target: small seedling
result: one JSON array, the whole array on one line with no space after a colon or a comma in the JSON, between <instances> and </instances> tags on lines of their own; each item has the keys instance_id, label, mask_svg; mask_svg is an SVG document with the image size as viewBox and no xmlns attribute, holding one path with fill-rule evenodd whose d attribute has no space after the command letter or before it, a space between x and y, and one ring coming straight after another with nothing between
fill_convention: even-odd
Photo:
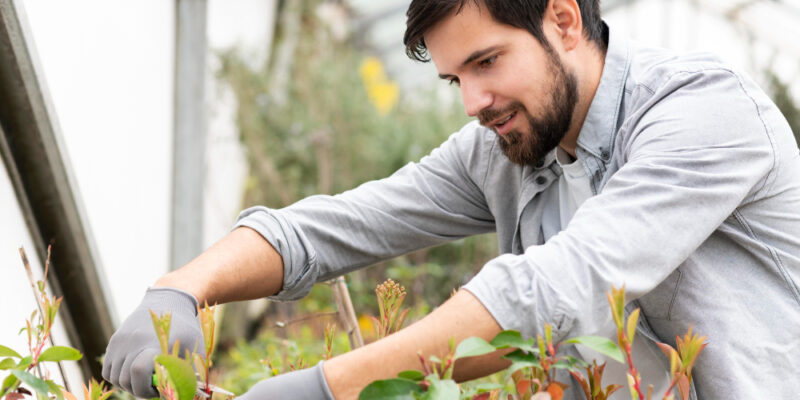
<instances>
[{"instance_id":1,"label":"small seedling","mask_svg":"<svg viewBox=\"0 0 800 400\"><path fill-rule=\"evenodd\" d=\"M25 356L6 346L0 345L0 371L8 371L9 375L4 378L0 387L0 398L7 400L22 400L29 396L39 399L77 400L76 396L52 379L45 363L56 363L63 377L62 361L76 361L81 359L82 355L78 350L71 347L53 345L52 329L62 301L62 297L48 296L46 284L50 266L51 247L48 247L43 280L35 281L29 261L23 248L18 249L36 300L37 306L19 333L26 333L28 348ZM88 389L84 384L84 400L105 400L114 392L106 390L103 384L90 380Z\"/></svg>"},{"instance_id":2,"label":"small seedling","mask_svg":"<svg viewBox=\"0 0 800 400\"><path fill-rule=\"evenodd\" d=\"M392 280L393 279L389 279L377 286L375 290L378 302L380 315L379 318L372 317L375 326L376 336L379 340L401 329L409 309L401 310L404 299L406 295L405 288Z\"/></svg>"},{"instance_id":3,"label":"small seedling","mask_svg":"<svg viewBox=\"0 0 800 400\"><path fill-rule=\"evenodd\" d=\"M206 303L205 307L198 307L198 316L204 341L204 355L198 354L196 350L192 352L187 351L182 359L179 354L180 344L178 340L174 342L170 352L168 340L171 323L171 313L159 315L150 310L154 329L163 353L155 358L155 374L153 378L153 384L162 399L169 400L228 400L234 398L233 394L210 384L210 371L215 343L215 307L209 307Z\"/></svg>"}]
</instances>

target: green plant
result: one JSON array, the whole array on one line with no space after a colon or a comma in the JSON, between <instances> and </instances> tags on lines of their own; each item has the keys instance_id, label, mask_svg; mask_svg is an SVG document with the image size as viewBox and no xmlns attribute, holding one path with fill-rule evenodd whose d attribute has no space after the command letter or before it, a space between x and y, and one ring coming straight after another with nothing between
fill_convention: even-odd
<instances>
[{"instance_id":1,"label":"green plant","mask_svg":"<svg viewBox=\"0 0 800 400\"><path fill-rule=\"evenodd\" d=\"M670 368L671 380L670 385L661 398L665 400L670 400L674 399L673 389L677 387L679 395L685 400L689 398L689 389L691 381L691 372L697 358L706 345L706 336L692 335L691 325L684 338L676 337L678 351L665 343L656 343L659 347L670 360ZM618 342L624 351L629 369L628 374L628 384L633 400L652 400L653 390L652 384L648 386L647 394L642 393L641 378L635 367L632 356L632 347L639 315L641 309L638 308L631 312L626 322L624 319L625 293L624 286L620 289L613 288L607 294L608 301L611 307L614 322L617 327Z\"/></svg>"},{"instance_id":2,"label":"green plant","mask_svg":"<svg viewBox=\"0 0 800 400\"><path fill-rule=\"evenodd\" d=\"M8 371L9 375L4 378L0 387L0 398L7 400L20 400L28 396L41 399L77 400L74 395L50 378L50 374L46 367L47 363L56 363L60 367L60 361L79 361L83 356L78 350L67 346L54 346L52 340L52 328L62 301L61 297L48 297L46 283L49 270L51 248L48 247L43 280L35 281L30 264L23 248L18 249L36 300L37 308L26 321L25 326L20 330L20 334L25 332L28 344L27 355L24 356L9 347L0 345L0 371ZM83 385L85 400L106 400L113 392L105 389L104 385L92 379L87 387Z\"/></svg>"},{"instance_id":3,"label":"green plant","mask_svg":"<svg viewBox=\"0 0 800 400\"><path fill-rule=\"evenodd\" d=\"M595 359L593 360L592 365L586 367L586 377L573 371L569 371L572 375L579 383L584 392L587 400L605 400L613 393L623 386L615 384L608 385L604 389L602 386L602 377L606 362L598 366Z\"/></svg>"},{"instance_id":4,"label":"green plant","mask_svg":"<svg viewBox=\"0 0 800 400\"><path fill-rule=\"evenodd\" d=\"M392 280L391 278L376 287L375 291L380 315L379 318L371 317L374 322L377 340L397 331L401 328L410 309L407 308L401 311L403 301L406 295L405 288Z\"/></svg>"},{"instance_id":5,"label":"green plant","mask_svg":"<svg viewBox=\"0 0 800 400\"><path fill-rule=\"evenodd\" d=\"M511 330L501 332L490 342L475 337L467 338L456 347L450 342L450 352L443 361L431 356L427 361L421 354L422 371L402 371L397 378L376 381L367 386L360 394L359 399L378 399L382 398L443 400L460 399L485 400L489 399L550 400L561 400L567 385L555 380L554 370L565 369L579 382L587 400L605 400L622 386L614 384L602 387L602 378L605 364L599 365L594 360L590 366L585 361L569 356L560 356L558 350L562 343L580 344L628 365L628 386L633 400L651 400L653 388L649 385L647 395L642 392L641 378L633 362L632 347L640 310L636 309L624 319L625 290L612 287L607 296L617 330L618 345L606 338L593 336L575 337L559 343L553 343L552 327L546 323L544 327L544 334L533 338L523 339L519 332ZM515 349L502 357L512 361L506 371L507 379L513 382L512 391L504 391L496 385L488 385L481 388L463 391L452 379L453 367L457 359L483 355L502 349ZM706 337L691 333L691 328L683 338L677 337L677 350L664 343L657 344L671 361L671 385L663 395L662 400L674 400L673 391L676 387L682 399L688 399L692 367L705 345ZM586 377L581 374L585 369Z\"/></svg>"},{"instance_id":6,"label":"green plant","mask_svg":"<svg viewBox=\"0 0 800 400\"><path fill-rule=\"evenodd\" d=\"M335 325L327 324L325 331L325 359L328 360L332 357L333 349L332 350L334 336L335 332Z\"/></svg>"},{"instance_id":7,"label":"green plant","mask_svg":"<svg viewBox=\"0 0 800 400\"><path fill-rule=\"evenodd\" d=\"M151 310L152 323L161 348L162 353L154 358L155 374L153 378L153 385L157 390L161 398L167 400L203 400L207 399L218 400L227 400L232 398L233 394L210 384L210 370L215 343L215 307L210 307L206 303L204 307L198 307L198 316L204 341L204 355L197 353L196 348L191 353L187 350L183 358L179 355L180 343L177 339L170 350L168 341L171 323L171 313L166 313L159 315Z\"/></svg>"}]
</instances>

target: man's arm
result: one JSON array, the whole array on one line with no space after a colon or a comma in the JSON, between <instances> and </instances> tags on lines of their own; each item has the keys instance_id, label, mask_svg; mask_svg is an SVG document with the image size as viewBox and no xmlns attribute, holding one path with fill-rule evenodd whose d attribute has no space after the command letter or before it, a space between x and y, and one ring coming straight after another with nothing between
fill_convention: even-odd
<instances>
[{"instance_id":1,"label":"man's arm","mask_svg":"<svg viewBox=\"0 0 800 400\"><path fill-rule=\"evenodd\" d=\"M249 228L241 227L234 230L186 265L163 276L155 283L154 287L170 287L184 290L194 295L201 305L205 303L211 304L260 298L274 295L281 290L283 279L283 264L280 254L259 234Z\"/></svg>"},{"instance_id":2,"label":"man's arm","mask_svg":"<svg viewBox=\"0 0 800 400\"><path fill-rule=\"evenodd\" d=\"M466 290L460 290L457 294L421 320L398 332L383 339L329 360L323 364L326 380L331 391L336 399L355 399L363 388L373 381L395 377L400 371L421 368L418 352L427 359L431 354L441 358L449 352L449 340L454 338L457 344L465 338L476 336L488 341L501 331L501 327L478 299ZM507 367L510 363L502 358L496 352L486 356L467 359L457 362L454 377L459 381L472 379L495 372Z\"/></svg>"}]
</instances>

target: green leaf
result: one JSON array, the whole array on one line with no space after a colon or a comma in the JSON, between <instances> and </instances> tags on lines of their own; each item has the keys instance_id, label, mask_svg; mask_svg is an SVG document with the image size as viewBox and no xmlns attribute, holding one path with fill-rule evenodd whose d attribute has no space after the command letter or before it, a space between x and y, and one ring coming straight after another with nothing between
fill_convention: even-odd
<instances>
[{"instance_id":1,"label":"green leaf","mask_svg":"<svg viewBox=\"0 0 800 400\"><path fill-rule=\"evenodd\" d=\"M207 373L208 369L206 367L206 361L204 357L196 353L192 353L192 357L194 368L198 375L199 382L206 382L207 378Z\"/></svg>"},{"instance_id":2,"label":"green leaf","mask_svg":"<svg viewBox=\"0 0 800 400\"><path fill-rule=\"evenodd\" d=\"M526 353L520 350L517 350L503 356L503 358L509 359L513 362L528 362L533 363L537 365L539 364L539 358L537 354Z\"/></svg>"},{"instance_id":3,"label":"green leaf","mask_svg":"<svg viewBox=\"0 0 800 400\"><path fill-rule=\"evenodd\" d=\"M15 386L15 385L18 381L17 377L15 375L11 374L10 375L6 377L3 381L2 385L0 388L0 397L4 396L8 390L9 389Z\"/></svg>"},{"instance_id":4,"label":"green leaf","mask_svg":"<svg viewBox=\"0 0 800 400\"><path fill-rule=\"evenodd\" d=\"M420 381L424 379L424 375L421 371L413 370L405 370L407 371L403 371L398 374L398 378L408 379L409 380L416 381Z\"/></svg>"},{"instance_id":5,"label":"green leaf","mask_svg":"<svg viewBox=\"0 0 800 400\"><path fill-rule=\"evenodd\" d=\"M514 362L504 371L507 375L507 379L511 379L512 374L517 371L526 368L540 368L540 365L538 363L524 362Z\"/></svg>"},{"instance_id":6,"label":"green leaf","mask_svg":"<svg viewBox=\"0 0 800 400\"><path fill-rule=\"evenodd\" d=\"M571 363L565 360L560 360L558 361L552 365L552 368L566 369L573 372L585 372L580 368L573 363Z\"/></svg>"},{"instance_id":7,"label":"green leaf","mask_svg":"<svg viewBox=\"0 0 800 400\"><path fill-rule=\"evenodd\" d=\"M496 383L482 383L473 387L473 389L479 393L487 392L498 389L502 389L503 387L504 386Z\"/></svg>"},{"instance_id":8,"label":"green leaf","mask_svg":"<svg viewBox=\"0 0 800 400\"><path fill-rule=\"evenodd\" d=\"M571 343L580 344L605 355L621 363L624 363L624 355L618 346L612 341L604 337L592 336L582 336L569 339L564 342Z\"/></svg>"},{"instance_id":9,"label":"green leaf","mask_svg":"<svg viewBox=\"0 0 800 400\"><path fill-rule=\"evenodd\" d=\"M541 367L541 365L538 357L536 354L532 354L526 353L520 350L517 350L502 357L512 361L512 365L506 370L509 375L518 370L523 368L532 367Z\"/></svg>"},{"instance_id":10,"label":"green leaf","mask_svg":"<svg viewBox=\"0 0 800 400\"><path fill-rule=\"evenodd\" d=\"M22 358L22 356L11 348L1 345L0 346L0 357L9 357Z\"/></svg>"},{"instance_id":11,"label":"green leaf","mask_svg":"<svg viewBox=\"0 0 800 400\"><path fill-rule=\"evenodd\" d=\"M32 356L28 355L20 360L16 368L19 369L26 369L32 362Z\"/></svg>"},{"instance_id":12,"label":"green leaf","mask_svg":"<svg viewBox=\"0 0 800 400\"><path fill-rule=\"evenodd\" d=\"M440 380L436 375L432 374L425 379L430 382L430 386L428 390L422 398L424 400L448 400L459 399L459 389L457 384L452 379Z\"/></svg>"},{"instance_id":13,"label":"green leaf","mask_svg":"<svg viewBox=\"0 0 800 400\"><path fill-rule=\"evenodd\" d=\"M70 347L64 346L52 346L41 353L38 359L39 362L52 361L52 362L65 361L74 361L78 360L82 358L82 354L76 349Z\"/></svg>"},{"instance_id":14,"label":"green leaf","mask_svg":"<svg viewBox=\"0 0 800 400\"><path fill-rule=\"evenodd\" d=\"M45 396L49 393L49 388L45 381L25 371L19 370L12 370L11 373L15 376L21 381L37 392Z\"/></svg>"},{"instance_id":15,"label":"green leaf","mask_svg":"<svg viewBox=\"0 0 800 400\"><path fill-rule=\"evenodd\" d=\"M507 330L499 333L490 343L492 345L497 349L510 348L517 348L532 353L538 353L538 349L534 347L533 339L524 340L518 331L511 330Z\"/></svg>"},{"instance_id":16,"label":"green leaf","mask_svg":"<svg viewBox=\"0 0 800 400\"><path fill-rule=\"evenodd\" d=\"M549 324L545 324L545 337L546 343L548 346L552 344L552 325Z\"/></svg>"},{"instance_id":17,"label":"green leaf","mask_svg":"<svg viewBox=\"0 0 800 400\"><path fill-rule=\"evenodd\" d=\"M470 337L460 342L456 349L454 356L454 360L466 357L472 357L486 354L495 351L495 347L483 339L478 337Z\"/></svg>"},{"instance_id":18,"label":"green leaf","mask_svg":"<svg viewBox=\"0 0 800 400\"><path fill-rule=\"evenodd\" d=\"M581 359L576 358L572 356L564 356L563 359L567 361L568 365L575 366L586 369L585 368L589 367L589 363Z\"/></svg>"},{"instance_id":19,"label":"green leaf","mask_svg":"<svg viewBox=\"0 0 800 400\"><path fill-rule=\"evenodd\" d=\"M10 369L16 367L17 363L13 359L9 357L10 358L6 358L1 361L0 362L0 370L5 370Z\"/></svg>"},{"instance_id":20,"label":"green leaf","mask_svg":"<svg viewBox=\"0 0 800 400\"><path fill-rule=\"evenodd\" d=\"M170 380L174 385L177 392L179 400L193 400L197 386L195 378L195 373L190 364L186 361L176 356L162 354L155 357L155 361L166 369Z\"/></svg>"},{"instance_id":21,"label":"green leaf","mask_svg":"<svg viewBox=\"0 0 800 400\"><path fill-rule=\"evenodd\" d=\"M64 387L62 387L51 380L50 380L45 381L45 382L50 390L51 393L55 394L58 400L64 400L63 391L62 393L63 388Z\"/></svg>"},{"instance_id":22,"label":"green leaf","mask_svg":"<svg viewBox=\"0 0 800 400\"><path fill-rule=\"evenodd\" d=\"M421 394L423 392L418 383L410 380L397 378L391 379L374 381L361 391L359 395L359 400L415 400L414 394Z\"/></svg>"},{"instance_id":23,"label":"green leaf","mask_svg":"<svg viewBox=\"0 0 800 400\"><path fill-rule=\"evenodd\" d=\"M626 332L629 344L632 346L634 341L634 337L639 316L640 312L640 308L636 308L629 316L627 322L627 328Z\"/></svg>"}]
</instances>

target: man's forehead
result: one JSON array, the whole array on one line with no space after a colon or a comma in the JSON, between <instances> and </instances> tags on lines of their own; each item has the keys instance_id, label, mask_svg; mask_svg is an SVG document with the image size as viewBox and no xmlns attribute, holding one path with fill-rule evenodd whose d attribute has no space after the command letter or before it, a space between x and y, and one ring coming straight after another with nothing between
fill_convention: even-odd
<instances>
[{"instance_id":1,"label":"man's forehead","mask_svg":"<svg viewBox=\"0 0 800 400\"><path fill-rule=\"evenodd\" d=\"M453 12L441 20L425 33L424 38L427 47L432 56L443 49L456 50L463 52L470 52L477 49L469 47L479 47L490 38L485 35L487 28L496 23L486 10L481 11L469 1L459 13Z\"/></svg>"},{"instance_id":2,"label":"man's forehead","mask_svg":"<svg viewBox=\"0 0 800 400\"><path fill-rule=\"evenodd\" d=\"M495 21L487 10L476 5L472 2L468 2L457 14L455 11L426 32L424 38L429 55L441 73L450 73L454 71L443 71L456 68L468 61L472 61L476 54L483 52L487 49L503 47L508 41L510 35L514 34L518 29Z\"/></svg>"}]
</instances>

